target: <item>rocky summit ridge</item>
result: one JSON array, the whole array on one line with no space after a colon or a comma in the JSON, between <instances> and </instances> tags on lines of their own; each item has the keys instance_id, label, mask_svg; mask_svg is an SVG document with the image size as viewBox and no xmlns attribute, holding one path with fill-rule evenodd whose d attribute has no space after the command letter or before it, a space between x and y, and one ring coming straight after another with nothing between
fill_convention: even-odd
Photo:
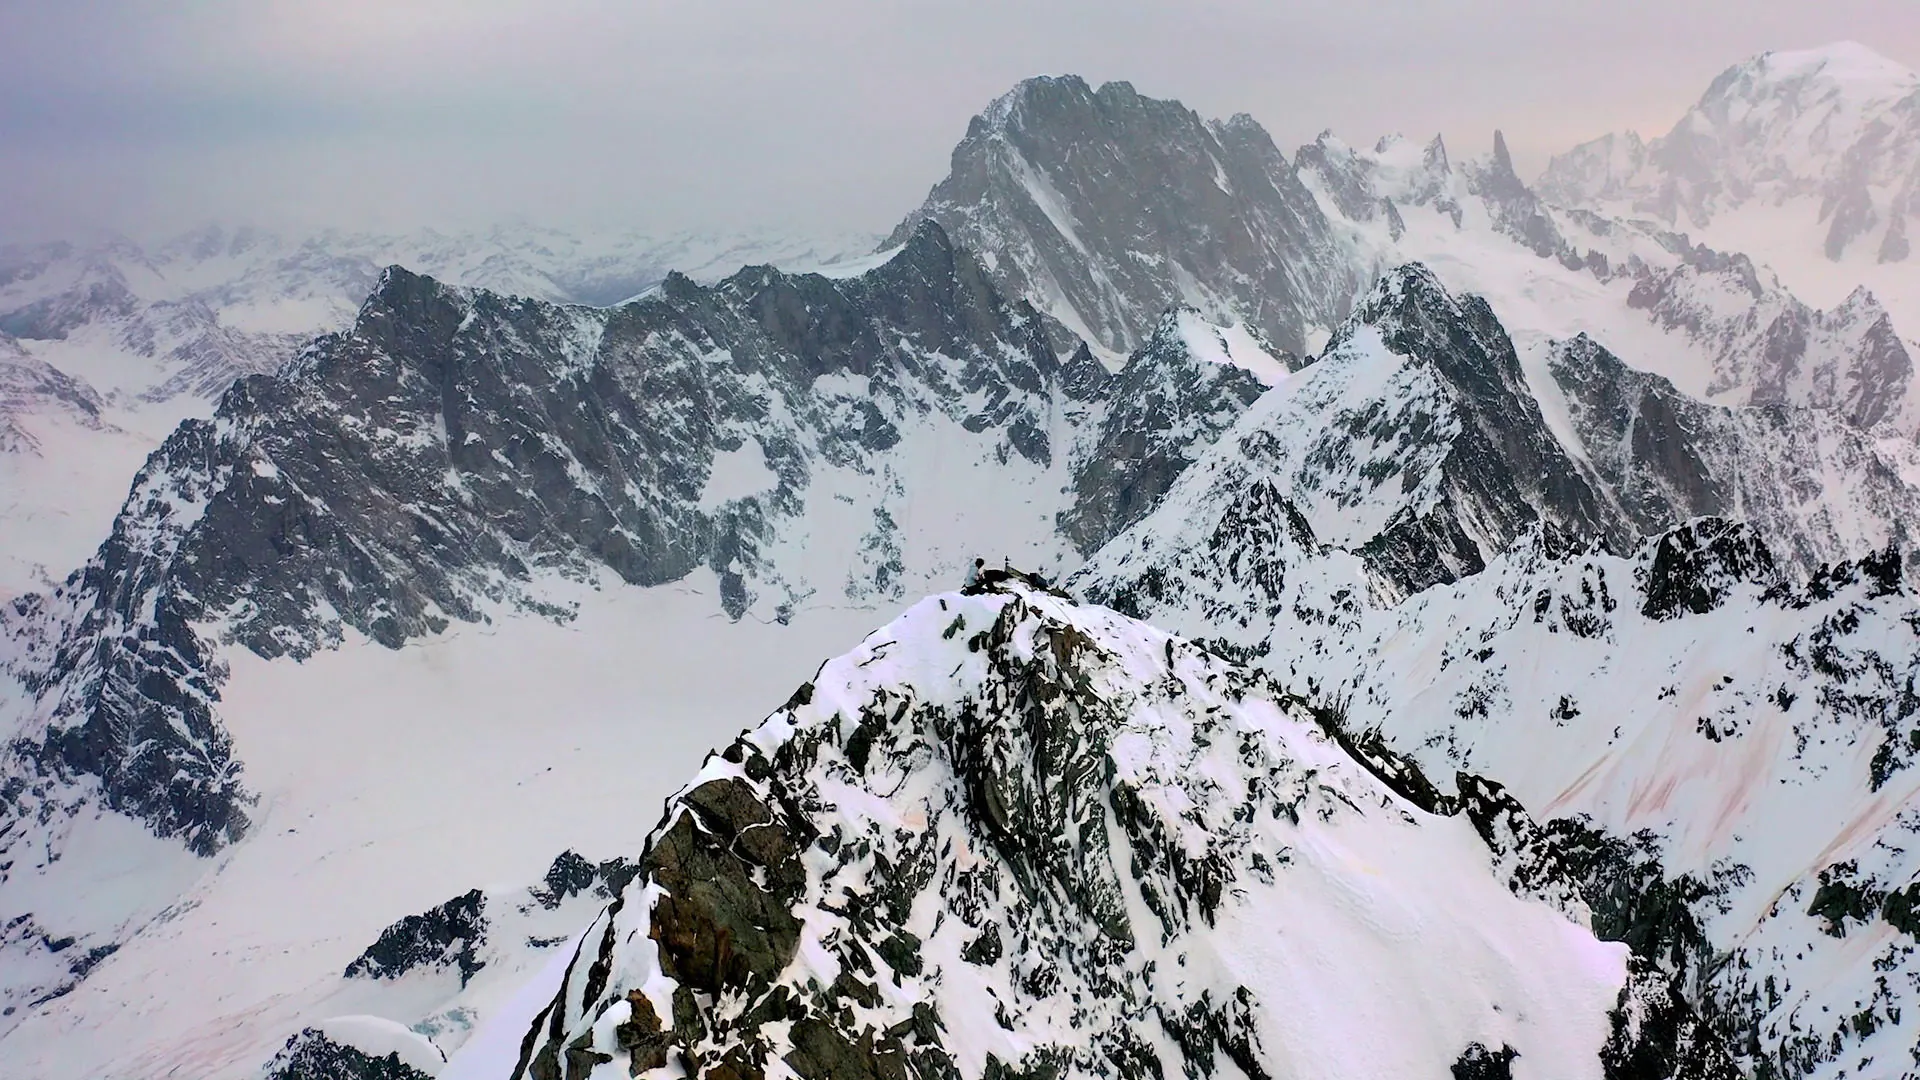
<instances>
[{"instance_id":1,"label":"rocky summit ridge","mask_svg":"<svg viewBox=\"0 0 1920 1080\"><path fill-rule=\"evenodd\" d=\"M922 602L822 671L783 708L713 758L670 805L632 879L582 937L552 993L454 1056L445 1074L575 1079L604 1066L632 1076L673 1068L738 1076L1197 1075L1230 1063L1250 1076L1354 1067L1431 1073L1518 1055L1564 1076L1603 1075L1603 1055L1635 1054L1625 1019L1627 949L1598 942L1579 921L1541 899L1516 895L1491 871L1487 847L1467 816L1434 816L1345 752L1330 719L1248 670L1131 620L1038 589L1018 577ZM1328 1039L1355 1024L1383 1025L1396 1039Z\"/></svg>"}]
</instances>

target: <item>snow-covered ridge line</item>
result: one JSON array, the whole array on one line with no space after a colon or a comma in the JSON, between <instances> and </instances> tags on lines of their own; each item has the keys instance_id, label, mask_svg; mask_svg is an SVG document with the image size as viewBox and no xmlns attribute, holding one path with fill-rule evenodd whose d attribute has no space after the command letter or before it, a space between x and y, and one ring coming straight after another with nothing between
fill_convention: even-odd
<instances>
[{"instance_id":1,"label":"snow-covered ridge line","mask_svg":"<svg viewBox=\"0 0 1920 1080\"><path fill-rule=\"evenodd\" d=\"M125 496L127 478L183 419L208 417L227 386L244 375L276 372L316 336L348 329L365 298L377 289L382 266L401 265L451 284L578 305L609 306L656 287L672 269L710 284L749 264L813 268L840 263L871 245L869 237L809 238L768 233L655 235L614 229L585 236L527 225L453 234L425 231L401 238L331 231L303 237L213 226L143 245L121 237L97 242L0 246L0 339L18 345L40 374L24 383L16 377L0 418L0 488L9 491L0 520L0 592L10 595L57 582L92 553ZM98 414L74 410L69 385L98 398Z\"/></svg>"}]
</instances>

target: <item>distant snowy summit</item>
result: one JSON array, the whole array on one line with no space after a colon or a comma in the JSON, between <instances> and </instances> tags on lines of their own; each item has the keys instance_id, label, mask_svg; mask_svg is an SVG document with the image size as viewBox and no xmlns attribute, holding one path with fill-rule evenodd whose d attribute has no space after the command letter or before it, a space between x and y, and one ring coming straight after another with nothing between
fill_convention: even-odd
<instances>
[{"instance_id":1,"label":"distant snowy summit","mask_svg":"<svg viewBox=\"0 0 1920 1080\"><path fill-rule=\"evenodd\" d=\"M1633 132L1601 137L1553 158L1539 184L1545 195L1572 204L1630 201L1635 209L1681 226L1706 227L1718 216L1755 202L1777 204L1801 196L1816 196L1829 227L1825 254L1837 260L1855 242L1867 238L1881 261L1900 261L1910 254L1906 225L1920 176L1920 75L1858 44L1846 42L1814 50L1766 53L1723 72L1669 134L1646 142Z\"/></svg>"},{"instance_id":2,"label":"distant snowy summit","mask_svg":"<svg viewBox=\"0 0 1920 1080\"><path fill-rule=\"evenodd\" d=\"M1819 259L1858 268L1911 262L1920 212L1920 74L1857 43L1843 42L1816 49L1762 54L1723 72L1668 134L1647 141L1633 131L1603 136L1554 158L1538 182L1543 196L1563 204L1654 217L1722 249L1741 251L1774 265L1798 288L1825 287L1807 299L1828 305L1847 289L1842 278L1793 273L1797 261ZM1901 304L1876 277L1866 280L1887 300ZM1850 284L1864 283L1856 269Z\"/></svg>"}]
</instances>

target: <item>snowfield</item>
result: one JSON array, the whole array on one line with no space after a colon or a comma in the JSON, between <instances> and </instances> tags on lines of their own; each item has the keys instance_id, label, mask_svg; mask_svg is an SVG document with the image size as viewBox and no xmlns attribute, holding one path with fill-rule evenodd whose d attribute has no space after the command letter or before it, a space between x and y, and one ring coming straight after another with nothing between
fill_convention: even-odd
<instances>
[{"instance_id":1,"label":"snowfield","mask_svg":"<svg viewBox=\"0 0 1920 1080\"><path fill-rule=\"evenodd\" d=\"M578 604L578 615L562 625L527 617L459 628L396 651L360 640L302 663L238 655L222 703L259 804L252 835L214 860L196 859L114 815L104 815L55 867L174 876L182 895L164 911L137 913L146 925L72 993L37 1010L5 1038L10 1074L39 1077L250 1077L315 1013L359 1011L335 996L340 973L395 919L491 882L519 886L539 879L560 852L572 849L596 860L639 852L667 797L696 771L702 758L812 674L822 652L857 641L885 610L808 612L784 627L717 617L711 581L638 591L611 581L595 591L554 582L553 594ZM483 1013L518 986L513 970L493 971L468 1006ZM55 896L111 895L114 877L49 878ZM574 934L564 915L549 934ZM359 1007L392 1007L376 995Z\"/></svg>"}]
</instances>

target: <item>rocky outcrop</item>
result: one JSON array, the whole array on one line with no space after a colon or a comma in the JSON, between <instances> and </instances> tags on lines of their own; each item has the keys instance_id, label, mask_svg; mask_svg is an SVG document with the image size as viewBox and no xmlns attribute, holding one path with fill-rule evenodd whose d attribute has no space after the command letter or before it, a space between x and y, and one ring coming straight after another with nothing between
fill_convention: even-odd
<instances>
[{"instance_id":1,"label":"rocky outcrop","mask_svg":"<svg viewBox=\"0 0 1920 1080\"><path fill-rule=\"evenodd\" d=\"M264 1070L265 1080L432 1080L444 1060L428 1041L412 1035L395 1025L378 1022L371 1018L350 1018L324 1027L308 1027L291 1038ZM401 1044L395 1049L385 1049L393 1043Z\"/></svg>"},{"instance_id":2,"label":"rocky outcrop","mask_svg":"<svg viewBox=\"0 0 1920 1080\"><path fill-rule=\"evenodd\" d=\"M1181 473L1268 388L1247 368L1198 356L1188 334L1215 332L1193 309L1177 309L1164 316L1147 343L1133 353L1120 373L1101 384L1102 412L1088 448L1079 455L1074 477L1075 502L1061 517L1061 531L1082 554L1090 553L1151 510Z\"/></svg>"},{"instance_id":3,"label":"rocky outcrop","mask_svg":"<svg viewBox=\"0 0 1920 1080\"><path fill-rule=\"evenodd\" d=\"M1468 172L1469 190L1483 200L1487 206L1495 228L1542 258L1558 258L1569 251L1568 245L1538 197L1516 174L1502 131L1495 131L1491 158L1483 165Z\"/></svg>"}]
</instances>

